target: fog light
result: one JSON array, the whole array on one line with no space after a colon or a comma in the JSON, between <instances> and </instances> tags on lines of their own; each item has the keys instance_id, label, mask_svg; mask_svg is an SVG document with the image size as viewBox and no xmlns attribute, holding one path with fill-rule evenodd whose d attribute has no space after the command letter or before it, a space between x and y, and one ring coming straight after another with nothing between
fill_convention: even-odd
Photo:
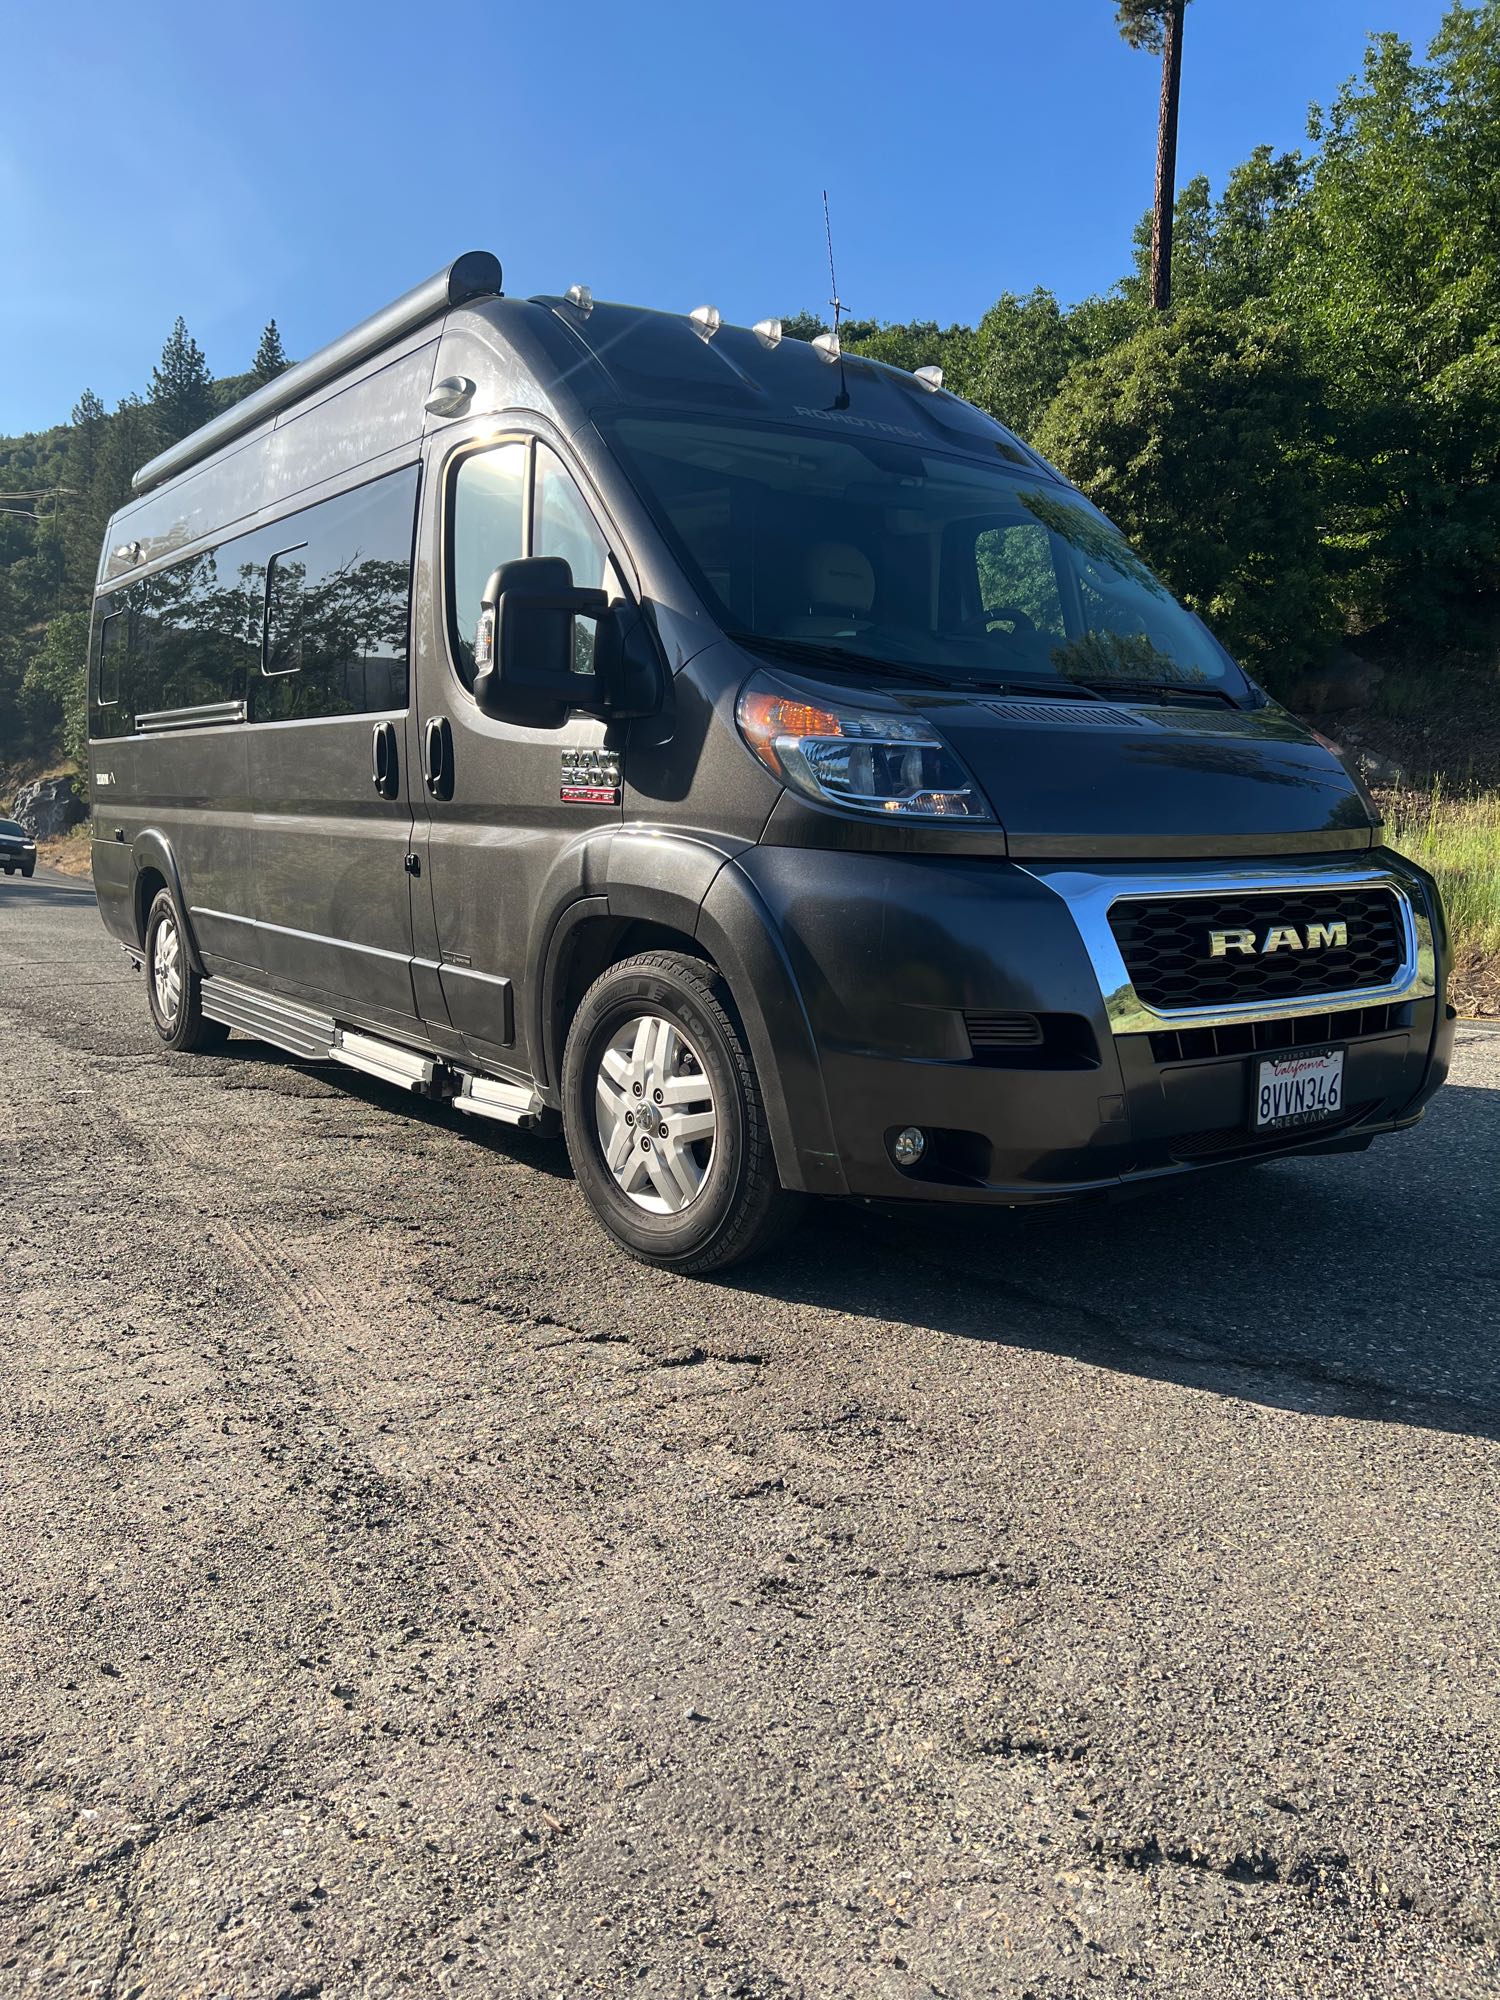
<instances>
[{"instance_id":1,"label":"fog light","mask_svg":"<svg viewBox=\"0 0 1500 2000\"><path fill-rule=\"evenodd\" d=\"M891 1147L892 1155L897 1165L903 1168L911 1168L918 1164L926 1151L927 1143L926 1136L920 1128L906 1127L897 1133Z\"/></svg>"}]
</instances>

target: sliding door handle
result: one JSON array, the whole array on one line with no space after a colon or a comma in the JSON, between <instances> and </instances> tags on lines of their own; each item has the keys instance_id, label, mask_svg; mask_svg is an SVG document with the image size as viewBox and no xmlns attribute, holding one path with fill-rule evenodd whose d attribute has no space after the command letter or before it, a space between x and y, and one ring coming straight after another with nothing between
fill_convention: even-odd
<instances>
[{"instance_id":1,"label":"sliding door handle","mask_svg":"<svg viewBox=\"0 0 1500 2000\"><path fill-rule=\"evenodd\" d=\"M399 795L400 785L398 743L394 724L389 721L375 724L373 731L373 783L377 794L383 798L394 799Z\"/></svg>"},{"instance_id":2,"label":"sliding door handle","mask_svg":"<svg viewBox=\"0 0 1500 2000\"><path fill-rule=\"evenodd\" d=\"M440 800L452 799L453 791L453 740L451 726L446 718L433 718L427 722L424 737L425 765L424 781L428 795Z\"/></svg>"}]
</instances>

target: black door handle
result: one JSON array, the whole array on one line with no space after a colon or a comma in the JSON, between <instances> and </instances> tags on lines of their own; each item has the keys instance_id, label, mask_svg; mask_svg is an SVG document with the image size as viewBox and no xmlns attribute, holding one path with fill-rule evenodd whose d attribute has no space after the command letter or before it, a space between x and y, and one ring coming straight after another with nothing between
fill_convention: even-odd
<instances>
[{"instance_id":1,"label":"black door handle","mask_svg":"<svg viewBox=\"0 0 1500 2000\"><path fill-rule=\"evenodd\" d=\"M440 800L452 799L453 791L453 743L451 727L446 718L433 718L427 722L424 738L425 762L425 783L428 794Z\"/></svg>"},{"instance_id":2,"label":"black door handle","mask_svg":"<svg viewBox=\"0 0 1500 2000\"><path fill-rule=\"evenodd\" d=\"M398 747L394 724L388 721L374 725L373 736L373 783L378 795L391 800L398 796L400 787Z\"/></svg>"}]
</instances>

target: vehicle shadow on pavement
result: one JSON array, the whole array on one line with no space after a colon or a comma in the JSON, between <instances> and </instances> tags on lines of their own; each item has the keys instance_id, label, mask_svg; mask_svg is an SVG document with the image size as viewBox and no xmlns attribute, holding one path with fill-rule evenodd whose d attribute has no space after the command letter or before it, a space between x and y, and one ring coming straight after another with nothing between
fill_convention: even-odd
<instances>
[{"instance_id":1,"label":"vehicle shadow on pavement","mask_svg":"<svg viewBox=\"0 0 1500 2000\"><path fill-rule=\"evenodd\" d=\"M1366 1154L1223 1168L1116 1204L1026 1211L866 1208L823 1203L778 1258L726 1276L726 1287L932 1330L937 1335L1069 1355L1082 1361L1302 1412L1395 1422L1500 1440L1500 1090L1469 1086L1444 1090L1421 1128L1380 1141Z\"/></svg>"}]
</instances>

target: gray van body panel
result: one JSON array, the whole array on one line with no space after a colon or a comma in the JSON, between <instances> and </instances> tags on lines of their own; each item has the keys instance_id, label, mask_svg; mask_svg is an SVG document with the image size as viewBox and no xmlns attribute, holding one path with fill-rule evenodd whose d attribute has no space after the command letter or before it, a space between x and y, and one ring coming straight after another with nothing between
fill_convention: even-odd
<instances>
[{"instance_id":1,"label":"gray van body panel","mask_svg":"<svg viewBox=\"0 0 1500 2000\"><path fill-rule=\"evenodd\" d=\"M998 452L1044 482L1059 476L986 415L888 366L851 357L835 368L800 341L769 348L750 330L725 326L708 342L682 317L616 306L491 298L448 309L132 500L111 520L99 568L91 690L100 620L128 587L228 538L249 535L399 468L419 468L404 707L285 721L206 722L98 736L92 743L95 885L104 922L127 945L143 942L143 886L162 878L176 897L195 964L318 1008L339 1022L528 1084L558 1106L566 1016L600 950L674 941L714 959L753 1053L782 1183L826 1194L1031 1199L1170 1170L1145 1141L1169 1102L1218 1108L1233 1094L1225 1065L1164 1077L1113 1034L1096 976L1064 900L1016 857L1329 856L1372 847L1379 819L1305 733L1245 717L1233 744L1211 725L1142 724L1133 747L1063 730L1015 736L991 705L959 700L970 712L963 749L993 793L999 822L971 828L901 824L825 811L789 794L743 746L733 716L747 677L781 672L724 636L608 445L608 426L621 412L667 408L874 434L950 452ZM456 453L512 433L542 440L562 461L656 637L669 678L661 712L625 725L575 713L561 730L523 729L481 713L457 673L444 609L448 488ZM1360 1057L1376 1130L1414 1115L1445 1063L1441 952L1406 1021ZM956 1123L982 1112L995 1139L993 1184L910 1187L887 1157L885 1130L936 1106ZM1098 1056L1072 1064L976 1068L964 1025L973 1007L1005 1007L1083 1022ZM565 804L557 784L562 751L618 752L623 779L615 804ZM397 739L398 785L383 797L372 782L372 732L388 722ZM431 728L449 731L451 797L423 784ZM458 416L423 409L433 383L455 376L474 385ZM1408 869L1410 894L1441 927L1432 886Z\"/></svg>"}]
</instances>

